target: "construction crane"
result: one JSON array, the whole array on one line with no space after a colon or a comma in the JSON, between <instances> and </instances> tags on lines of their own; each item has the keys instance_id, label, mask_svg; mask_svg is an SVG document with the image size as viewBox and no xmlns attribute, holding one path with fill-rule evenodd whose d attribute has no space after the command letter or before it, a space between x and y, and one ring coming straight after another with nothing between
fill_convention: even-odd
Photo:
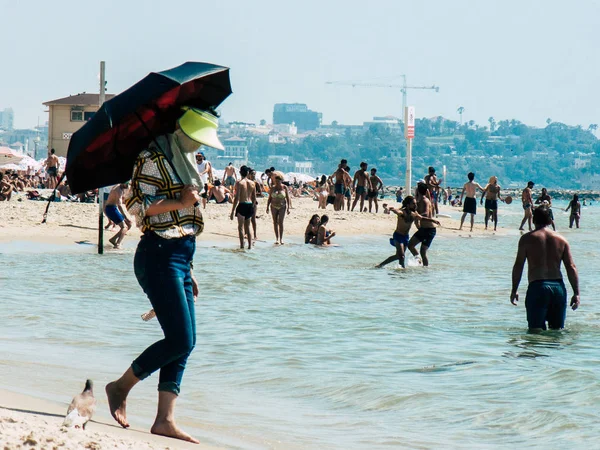
<instances>
[{"instance_id":1,"label":"construction crane","mask_svg":"<svg viewBox=\"0 0 600 450\"><path fill-rule=\"evenodd\" d=\"M364 82L342 81L329 81L325 84L359 87L367 87L388 88L399 89L402 93L402 112L401 117L403 117L407 104L407 92L409 89L418 90L434 90L435 92L439 92L439 87L435 85L429 86L408 86L406 76L404 74L399 76L403 78L403 84L388 84Z\"/></svg>"}]
</instances>

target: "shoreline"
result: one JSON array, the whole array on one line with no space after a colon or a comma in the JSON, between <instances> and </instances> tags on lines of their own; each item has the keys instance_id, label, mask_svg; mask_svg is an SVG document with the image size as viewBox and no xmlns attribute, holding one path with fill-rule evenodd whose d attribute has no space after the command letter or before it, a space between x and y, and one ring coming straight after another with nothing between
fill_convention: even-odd
<instances>
[{"instance_id":1,"label":"shoreline","mask_svg":"<svg viewBox=\"0 0 600 450\"><path fill-rule=\"evenodd\" d=\"M112 418L105 416L100 403L93 420L89 422L85 430L61 427L68 405L53 402L0 388L0 443L3 448L19 448L30 445L34 447L72 449L76 448L96 450L114 448L135 450L180 449L213 450L226 448L207 443L194 444L155 435L135 427L125 429L111 422Z\"/></svg>"},{"instance_id":2,"label":"shoreline","mask_svg":"<svg viewBox=\"0 0 600 450\"><path fill-rule=\"evenodd\" d=\"M48 244L69 244L78 243L97 244L98 236L98 205L62 202L52 203L49 210L47 223L41 224L46 202L15 199L9 202L0 202L0 242L24 241ZM310 198L294 198L292 209L286 218L284 236L296 238L303 237L306 225L313 214L327 214L330 218L330 226L341 237L364 235L377 236L391 236L396 226L396 215L386 215L381 212L381 204L379 214L317 209L317 203ZM205 228L198 241L238 242L237 231L237 221L229 218L231 206L210 203L203 212ZM469 232L468 218L462 231L458 231L461 209L440 205L440 214L451 214L452 218L439 217L442 226L437 229L440 236L452 236L462 232L474 235L490 235L495 232L484 230L482 216L483 208L480 207L473 232ZM259 202L257 219L258 241L274 242L274 235L271 216L265 213L266 199L262 198ZM140 239L140 231L134 226L125 238L125 243ZM496 236L508 234L508 229L499 225ZM115 231L104 231L104 242L108 245L108 239ZM385 200L395 205L395 201Z\"/></svg>"}]
</instances>

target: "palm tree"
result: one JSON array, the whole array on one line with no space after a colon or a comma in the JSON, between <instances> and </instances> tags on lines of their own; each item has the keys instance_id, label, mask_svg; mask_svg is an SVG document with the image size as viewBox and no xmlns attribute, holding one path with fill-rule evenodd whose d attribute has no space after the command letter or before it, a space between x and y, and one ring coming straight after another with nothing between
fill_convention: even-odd
<instances>
[{"instance_id":1,"label":"palm tree","mask_svg":"<svg viewBox=\"0 0 600 450\"><path fill-rule=\"evenodd\" d=\"M551 118L547 118L546 120L546 124L549 125L552 123L552 119Z\"/></svg>"},{"instance_id":2,"label":"palm tree","mask_svg":"<svg viewBox=\"0 0 600 450\"><path fill-rule=\"evenodd\" d=\"M463 106L459 106L459 108L457 110L460 116L460 122L461 126L463 124L463 120L462 116L465 109Z\"/></svg>"},{"instance_id":3,"label":"palm tree","mask_svg":"<svg viewBox=\"0 0 600 450\"><path fill-rule=\"evenodd\" d=\"M588 132L589 131L593 133L598 129L598 125L596 124L590 124L588 128Z\"/></svg>"},{"instance_id":4,"label":"palm tree","mask_svg":"<svg viewBox=\"0 0 600 450\"><path fill-rule=\"evenodd\" d=\"M494 132L496 128L496 122L493 116L488 119L488 121L490 125L490 132Z\"/></svg>"}]
</instances>

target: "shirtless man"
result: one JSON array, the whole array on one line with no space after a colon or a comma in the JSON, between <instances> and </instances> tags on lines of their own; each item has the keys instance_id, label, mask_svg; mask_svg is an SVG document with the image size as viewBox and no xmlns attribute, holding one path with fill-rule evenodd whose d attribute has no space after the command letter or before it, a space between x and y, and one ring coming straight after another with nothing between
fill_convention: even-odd
<instances>
[{"instance_id":1,"label":"shirtless man","mask_svg":"<svg viewBox=\"0 0 600 450\"><path fill-rule=\"evenodd\" d=\"M368 193L369 207L369 212L371 212L373 202L375 205L375 212L378 213L378 201L379 191L383 189L383 183L380 177L376 175L377 169L372 167L371 171L371 175L369 179L371 186L371 188Z\"/></svg>"},{"instance_id":2,"label":"shirtless man","mask_svg":"<svg viewBox=\"0 0 600 450\"><path fill-rule=\"evenodd\" d=\"M494 226L494 230L496 232L498 220L497 216L498 204L498 200L503 201L500 195L501 188L498 184L498 180L496 176L491 176L484 190L480 202L482 205L485 196L485 229L488 230L488 222L491 217Z\"/></svg>"},{"instance_id":3,"label":"shirtless man","mask_svg":"<svg viewBox=\"0 0 600 450\"><path fill-rule=\"evenodd\" d=\"M546 188L542 188L541 195L536 199L535 204L538 205L542 205L542 206L547 208L550 216L551 221L551 225L554 231L556 231L553 213L552 208L551 210L552 204L552 200L551 196L548 195L547 190Z\"/></svg>"},{"instance_id":4,"label":"shirtless man","mask_svg":"<svg viewBox=\"0 0 600 450\"><path fill-rule=\"evenodd\" d=\"M0 201L9 201L11 198L14 187L9 182L5 181L9 178L7 176L5 180L5 175L5 174L0 172Z\"/></svg>"},{"instance_id":5,"label":"shirtless man","mask_svg":"<svg viewBox=\"0 0 600 450\"><path fill-rule=\"evenodd\" d=\"M341 210L343 206L345 187L348 184L349 176L345 169L347 166L347 159L342 159L337 169L331 177L334 179L334 189L335 195L334 210L337 211Z\"/></svg>"},{"instance_id":6,"label":"shirtless man","mask_svg":"<svg viewBox=\"0 0 600 450\"><path fill-rule=\"evenodd\" d=\"M427 250L428 250L436 234L435 224L440 222L429 220L424 220L419 222L418 231L413 235L408 244L408 247L412 254L418 259L419 254L416 249L416 245L421 244L420 251L421 261L424 266L428 266ZM417 187L420 197L417 203L417 212L423 217L429 219L433 219L433 208L431 202L427 197L427 187L425 184L421 184Z\"/></svg>"},{"instance_id":7,"label":"shirtless man","mask_svg":"<svg viewBox=\"0 0 600 450\"><path fill-rule=\"evenodd\" d=\"M352 205L351 211L353 211L359 199L360 199L360 210L362 213L364 206L364 202L366 197L367 191L372 189L369 176L367 169L368 166L366 162L361 162L360 169L355 172L353 180L352 187L355 193L354 201Z\"/></svg>"},{"instance_id":8,"label":"shirtless man","mask_svg":"<svg viewBox=\"0 0 600 450\"><path fill-rule=\"evenodd\" d=\"M123 200L125 194L129 186L128 183L122 183L112 188L108 197L104 205L104 212L108 218L111 221L121 229L108 241L113 245L115 249L121 248L121 244L125 236L132 226L132 221L128 218L125 206Z\"/></svg>"},{"instance_id":9,"label":"shirtless man","mask_svg":"<svg viewBox=\"0 0 600 450\"><path fill-rule=\"evenodd\" d=\"M222 183L223 181L224 187L229 189L232 190L236 184L237 180L237 176L236 171L231 162L230 162L228 166L225 168Z\"/></svg>"},{"instance_id":10,"label":"shirtless man","mask_svg":"<svg viewBox=\"0 0 600 450\"><path fill-rule=\"evenodd\" d=\"M44 164L45 164L47 174L48 178L48 182L46 187L49 189L53 189L57 186L58 176L58 172L60 165L59 159L55 154L55 150L51 148L50 154Z\"/></svg>"},{"instance_id":11,"label":"shirtless man","mask_svg":"<svg viewBox=\"0 0 600 450\"><path fill-rule=\"evenodd\" d=\"M409 233L412 223L418 219L422 223L428 221L440 225L437 220L422 216L416 212L417 208L417 203L413 196L408 196L403 200L401 209L390 207L388 211L397 214L397 225L392 238L389 240L391 245L395 246L396 250L396 254L391 256L375 267L380 268L396 260L398 260L401 267L405 268L405 250L409 243Z\"/></svg>"},{"instance_id":12,"label":"shirtless man","mask_svg":"<svg viewBox=\"0 0 600 450\"><path fill-rule=\"evenodd\" d=\"M464 184L459 201L462 202L463 196L466 195L463 207L463 214L461 218L459 230L462 230L463 224L467 214L471 214L471 226L470 231L473 231L474 222L474 218L476 214L477 205L476 198L476 189L479 189L480 191L484 191L484 188L474 181L475 175L473 172L468 172L468 182Z\"/></svg>"},{"instance_id":13,"label":"shirtless man","mask_svg":"<svg viewBox=\"0 0 600 450\"><path fill-rule=\"evenodd\" d=\"M211 189L208 195L209 200L214 197L217 204L232 203L233 197L229 189L225 188L221 183L220 180L215 180L214 185Z\"/></svg>"},{"instance_id":14,"label":"shirtless man","mask_svg":"<svg viewBox=\"0 0 600 450\"><path fill-rule=\"evenodd\" d=\"M529 230L530 232L532 229L532 218L533 208L532 189L534 185L534 181L529 181L526 188L522 191L522 202L524 213L524 217L519 228L520 231L524 231L524 226L525 222L528 222Z\"/></svg>"},{"instance_id":15,"label":"shirtless man","mask_svg":"<svg viewBox=\"0 0 600 450\"><path fill-rule=\"evenodd\" d=\"M438 179L435 172L435 168L430 166L428 169L428 175L425 176L424 180L428 188L434 209L436 215L439 214L438 201L439 199L440 185L443 180L442 179Z\"/></svg>"},{"instance_id":16,"label":"shirtless man","mask_svg":"<svg viewBox=\"0 0 600 450\"><path fill-rule=\"evenodd\" d=\"M235 214L238 220L238 232L240 243L240 248L244 249L244 237L246 234L248 241L248 249L252 248L252 240L250 232L250 225L251 219L255 212L256 196L256 192L255 183L247 178L249 171L247 166L240 167L240 175L241 179L235 184L235 192L230 219L233 220Z\"/></svg>"},{"instance_id":17,"label":"shirtless man","mask_svg":"<svg viewBox=\"0 0 600 450\"><path fill-rule=\"evenodd\" d=\"M249 170L248 179L253 182L255 186L256 198L261 197L262 195L262 183L256 180L256 171L251 168ZM253 229L254 235L254 240L256 243L257 239L257 224L256 220L257 218L256 213L258 210L258 199L255 202L255 210L253 215L251 219L251 225Z\"/></svg>"},{"instance_id":18,"label":"shirtless man","mask_svg":"<svg viewBox=\"0 0 600 450\"><path fill-rule=\"evenodd\" d=\"M547 208L537 208L533 213L533 221L536 229L520 237L516 259L512 271L512 290L509 299L514 306L520 297L517 292L525 262L528 264L528 286L525 303L529 329L533 331L546 330L546 321L550 329L560 329L564 328L567 305L567 294L560 268L562 262L566 270L573 293L570 303L571 309L575 310L580 306L578 273L570 251L569 245L566 239L547 228L550 223L550 217Z\"/></svg>"}]
</instances>

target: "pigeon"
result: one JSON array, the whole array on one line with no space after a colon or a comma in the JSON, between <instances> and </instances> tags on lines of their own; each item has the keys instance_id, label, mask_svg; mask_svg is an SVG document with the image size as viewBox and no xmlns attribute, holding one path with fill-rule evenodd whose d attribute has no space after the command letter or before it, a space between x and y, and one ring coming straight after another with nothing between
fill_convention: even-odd
<instances>
[{"instance_id":1,"label":"pigeon","mask_svg":"<svg viewBox=\"0 0 600 450\"><path fill-rule=\"evenodd\" d=\"M82 393L75 396L70 404L64 421L63 426L68 427L81 428L85 429L86 424L92 417L96 408L96 400L93 394L93 384L92 380L88 379L86 381L85 387Z\"/></svg>"}]
</instances>

